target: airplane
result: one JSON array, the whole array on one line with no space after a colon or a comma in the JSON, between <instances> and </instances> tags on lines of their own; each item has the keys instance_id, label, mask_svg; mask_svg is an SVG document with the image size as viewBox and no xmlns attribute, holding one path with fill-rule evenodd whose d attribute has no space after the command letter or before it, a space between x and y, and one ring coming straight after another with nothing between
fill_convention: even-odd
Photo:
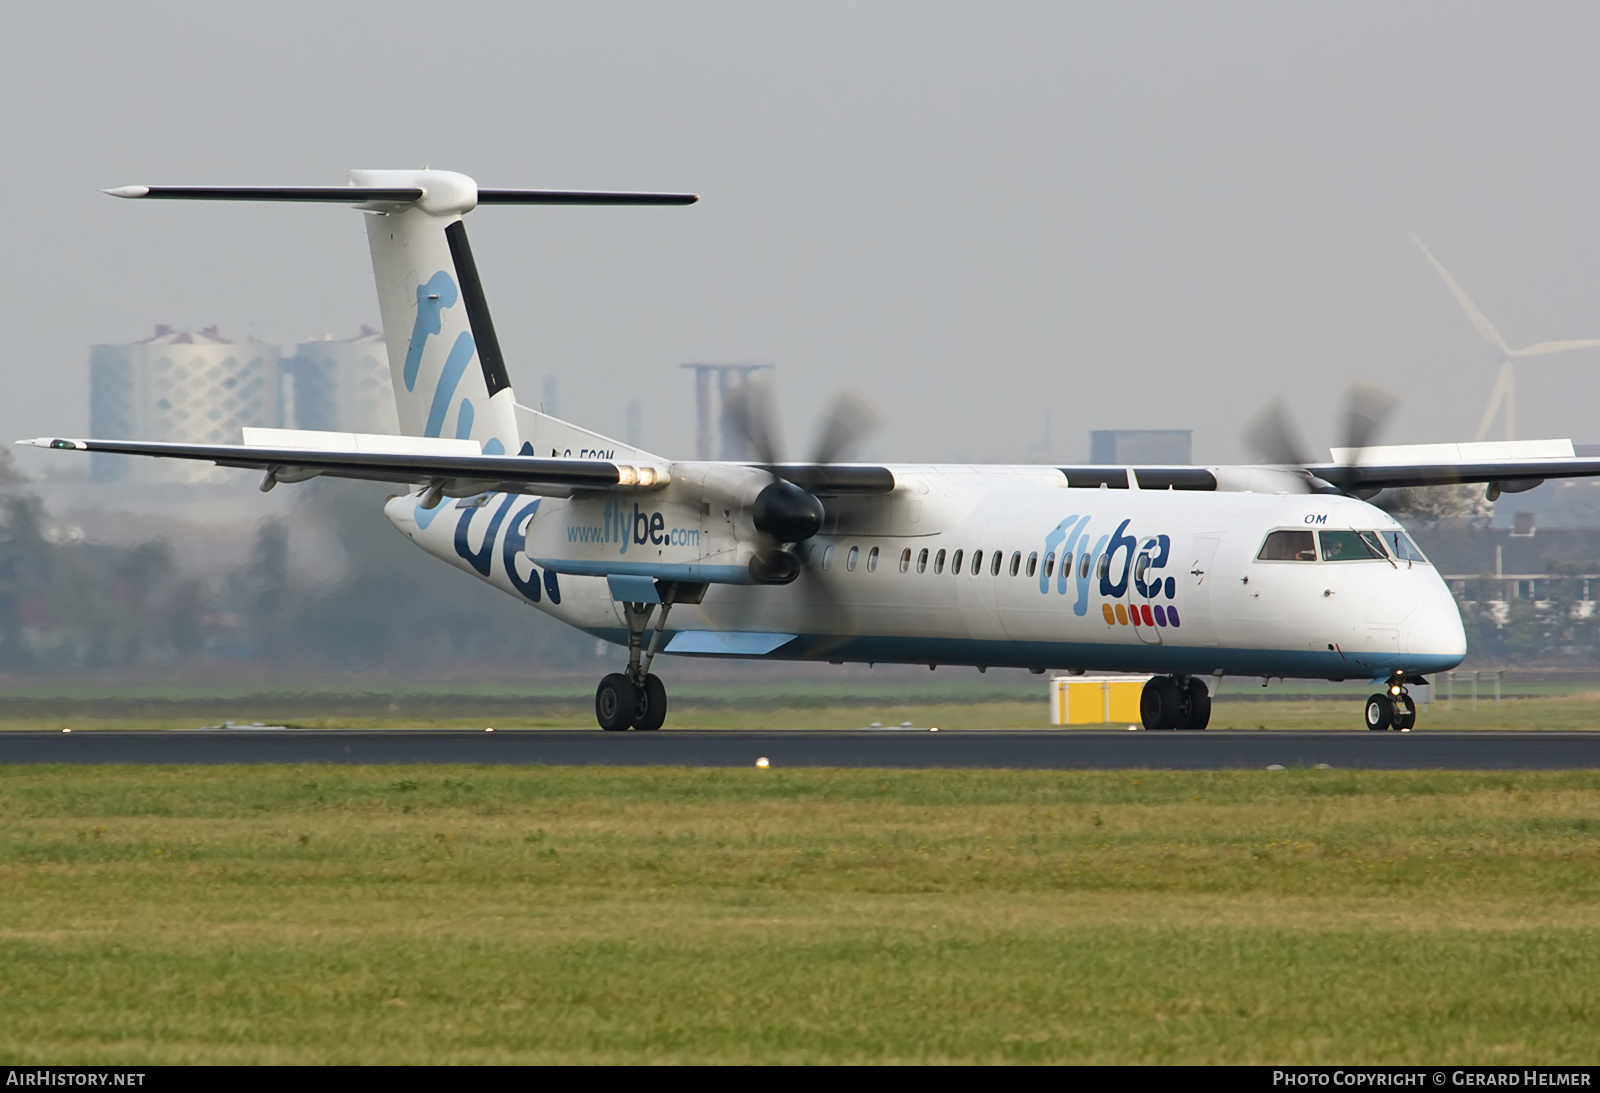
<instances>
[{"instance_id":1,"label":"airplane","mask_svg":"<svg viewBox=\"0 0 1600 1093\"><path fill-rule=\"evenodd\" d=\"M128 186L104 191L120 198L345 203L365 220L402 435L245 428L241 445L43 437L19 442L48 449L198 460L263 472L262 491L324 475L402 485L383 508L390 522L425 551L592 636L628 648L628 667L598 682L595 715L602 730L659 730L667 716L667 689L653 670L657 656L911 664L1149 673L1139 705L1146 730L1204 730L1215 688L1225 676L1374 681L1363 715L1367 729L1410 731L1418 713L1408 688L1461 663L1468 649L1458 607L1444 581L1397 521L1366 501L1385 488L1485 482L1491 499L1554 478L1600 475L1600 459L1576 458L1570 440L1374 447L1367 442L1387 408L1367 387L1353 390L1349 445L1314 463L1295 450L1281 415L1261 417L1253 432L1269 458L1259 465L1139 466L872 464L840 460L869 419L858 401L841 400L815 459L787 463L775 450L764 404L752 389L733 399L734 416L757 458L748 462L673 461L516 402L462 219L479 205L692 205L696 194L486 189L462 173L430 170L353 170L345 187Z\"/></svg>"}]
</instances>

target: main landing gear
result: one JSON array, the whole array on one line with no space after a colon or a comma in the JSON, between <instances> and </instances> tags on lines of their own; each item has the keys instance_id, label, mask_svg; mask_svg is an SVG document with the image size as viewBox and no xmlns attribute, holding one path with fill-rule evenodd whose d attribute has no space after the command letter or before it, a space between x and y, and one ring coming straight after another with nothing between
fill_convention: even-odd
<instances>
[{"instance_id":1,"label":"main landing gear","mask_svg":"<svg viewBox=\"0 0 1600 1093\"><path fill-rule=\"evenodd\" d=\"M644 645L643 636L656 612L657 603L623 602L622 608L629 631L629 664L625 672L608 674L601 681L596 691L595 710L600 727L607 731L625 731L631 727L643 731L659 730L664 723L667 710L666 690L661 680L649 670L658 651L669 613L675 602L699 603L706 589L705 585L686 585L678 582L658 581L659 613L648 647Z\"/></svg>"},{"instance_id":2,"label":"main landing gear","mask_svg":"<svg viewBox=\"0 0 1600 1093\"><path fill-rule=\"evenodd\" d=\"M1144 728L1148 730L1204 730L1208 724L1211 710L1210 694L1202 680L1189 675L1152 677L1143 688L1140 701L1140 712Z\"/></svg>"},{"instance_id":3,"label":"main landing gear","mask_svg":"<svg viewBox=\"0 0 1600 1093\"><path fill-rule=\"evenodd\" d=\"M1416 704L1405 688L1406 682L1426 683L1421 677L1408 678L1397 672L1390 680L1385 690L1372 694L1366 702L1364 719L1367 728L1372 731L1385 731L1391 729L1404 732L1414 729L1417 715Z\"/></svg>"}]
</instances>

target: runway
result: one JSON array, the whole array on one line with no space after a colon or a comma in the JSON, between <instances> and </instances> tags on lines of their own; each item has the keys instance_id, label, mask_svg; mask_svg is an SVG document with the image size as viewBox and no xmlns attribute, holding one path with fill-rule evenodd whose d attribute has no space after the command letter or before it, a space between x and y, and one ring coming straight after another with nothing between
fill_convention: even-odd
<instances>
[{"instance_id":1,"label":"runway","mask_svg":"<svg viewBox=\"0 0 1600 1093\"><path fill-rule=\"evenodd\" d=\"M664 731L655 733L547 730L485 732L469 730L235 730L0 732L0 764L113 764L192 765L288 763L364 764L569 765L748 767L765 757L772 767L1094 769L1252 769L1327 766L1342 769L1600 769L1600 732L1507 732L1213 731L1200 733L1063 730L1007 731Z\"/></svg>"}]
</instances>

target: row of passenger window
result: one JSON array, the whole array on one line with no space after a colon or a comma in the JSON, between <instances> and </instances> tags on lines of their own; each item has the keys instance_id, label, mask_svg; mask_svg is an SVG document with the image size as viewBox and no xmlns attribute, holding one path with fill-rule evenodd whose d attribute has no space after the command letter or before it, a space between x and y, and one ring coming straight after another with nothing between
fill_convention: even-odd
<instances>
[{"instance_id":1,"label":"row of passenger window","mask_svg":"<svg viewBox=\"0 0 1600 1093\"><path fill-rule=\"evenodd\" d=\"M1020 551L1013 552L1007 562L1003 551L988 552L976 550L968 554L960 548L949 554L945 549L932 550L924 548L915 554L915 571L920 574L932 569L935 574L943 574L947 567L952 574L960 574L965 567L974 577L987 569L991 576L1000 576L1003 570L1013 577L1021 575L1031 578L1039 573L1040 555L1033 551L1024 559ZM860 561L860 548L852 545L846 554L844 564L847 571L855 571ZM1055 575L1057 555L1051 550L1043 558L1043 575L1047 580ZM881 551L875 545L867 552L865 566L866 572L876 572ZM1085 579L1089 576L1092 563L1091 555L1087 552L1078 556L1078 576ZM913 565L913 549L908 547L903 550L899 559L899 572L909 573ZM835 558L835 547L830 545L821 552L821 564L824 569L831 569ZM1063 574L1070 573L1074 560L1072 552L1063 552L1060 562Z\"/></svg>"},{"instance_id":2,"label":"row of passenger window","mask_svg":"<svg viewBox=\"0 0 1600 1093\"><path fill-rule=\"evenodd\" d=\"M1426 563L1427 559L1403 531L1392 529L1377 531L1331 530L1312 531L1295 529L1274 531L1268 534L1258 555L1258 560L1311 562L1319 560L1318 546L1321 561L1369 561L1382 560Z\"/></svg>"}]
</instances>

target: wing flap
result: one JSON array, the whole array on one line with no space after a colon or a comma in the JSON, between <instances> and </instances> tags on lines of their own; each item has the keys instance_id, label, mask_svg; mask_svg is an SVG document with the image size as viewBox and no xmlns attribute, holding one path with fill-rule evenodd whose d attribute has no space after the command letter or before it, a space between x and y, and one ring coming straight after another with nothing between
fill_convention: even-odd
<instances>
[{"instance_id":1,"label":"wing flap","mask_svg":"<svg viewBox=\"0 0 1600 1093\"><path fill-rule=\"evenodd\" d=\"M1528 458L1516 459L1426 463L1377 463L1309 465L1304 469L1317 478L1346 491L1474 483L1534 483L1550 479L1600 476L1600 458Z\"/></svg>"}]
</instances>

